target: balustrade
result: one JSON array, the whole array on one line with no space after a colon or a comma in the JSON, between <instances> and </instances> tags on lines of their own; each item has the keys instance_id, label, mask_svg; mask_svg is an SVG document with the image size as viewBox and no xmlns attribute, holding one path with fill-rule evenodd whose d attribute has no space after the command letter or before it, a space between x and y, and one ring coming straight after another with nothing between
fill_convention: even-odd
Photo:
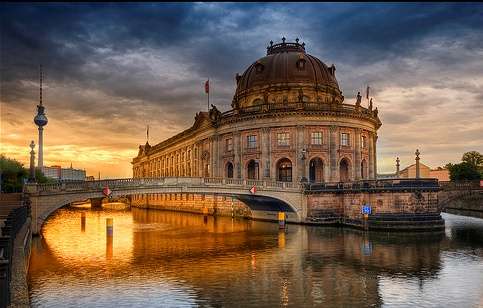
<instances>
[{"instance_id":1,"label":"balustrade","mask_svg":"<svg viewBox=\"0 0 483 308\"><path fill-rule=\"evenodd\" d=\"M115 179L79 182L70 182L47 184L26 184L26 191L33 193L55 193L81 191L97 191L101 190L107 186L112 190L140 187L174 186L183 185L195 185L222 186L229 185L249 189L253 186L262 189L268 187L282 189L300 189L299 183L258 180L226 178L212 178L190 177L166 177L154 178L150 177L148 178L135 178Z\"/></svg>"}]
</instances>

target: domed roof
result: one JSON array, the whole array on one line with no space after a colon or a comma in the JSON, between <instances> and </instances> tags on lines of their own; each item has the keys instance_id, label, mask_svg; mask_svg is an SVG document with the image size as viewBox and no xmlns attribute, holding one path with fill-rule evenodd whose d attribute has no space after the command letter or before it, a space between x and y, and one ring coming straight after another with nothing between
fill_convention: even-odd
<instances>
[{"instance_id":1,"label":"domed roof","mask_svg":"<svg viewBox=\"0 0 483 308\"><path fill-rule=\"evenodd\" d=\"M235 94L235 100L252 89L267 86L278 85L301 84L310 85L319 88L331 88L340 94L340 90L335 75L335 65L329 67L317 58L305 52L305 43L299 44L297 39L295 43L286 43L284 37L281 43L274 45L272 41L267 48L267 55L251 64L241 76L237 75L237 88Z\"/></svg>"}]
</instances>

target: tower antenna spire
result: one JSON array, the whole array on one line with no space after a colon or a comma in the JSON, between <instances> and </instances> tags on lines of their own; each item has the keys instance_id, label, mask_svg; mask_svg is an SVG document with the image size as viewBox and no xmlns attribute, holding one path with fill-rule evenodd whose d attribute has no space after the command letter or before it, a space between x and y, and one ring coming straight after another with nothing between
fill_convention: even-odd
<instances>
[{"instance_id":1,"label":"tower antenna spire","mask_svg":"<svg viewBox=\"0 0 483 308\"><path fill-rule=\"evenodd\" d=\"M42 73L42 65L40 65L40 104L42 107L42 76L43 78Z\"/></svg>"}]
</instances>

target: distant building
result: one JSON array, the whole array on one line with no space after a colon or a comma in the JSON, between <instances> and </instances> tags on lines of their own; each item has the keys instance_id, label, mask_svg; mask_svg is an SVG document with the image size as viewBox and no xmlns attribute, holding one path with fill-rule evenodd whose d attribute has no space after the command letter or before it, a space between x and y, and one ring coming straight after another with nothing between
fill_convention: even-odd
<instances>
[{"instance_id":1,"label":"distant building","mask_svg":"<svg viewBox=\"0 0 483 308\"><path fill-rule=\"evenodd\" d=\"M435 169L432 169L426 165L420 162L420 178L435 178L441 181L450 181L449 176L449 170L439 167ZM416 178L416 164L413 164L401 170L399 174L399 178ZM393 179L398 177L396 173L389 173L385 174L377 174L377 179Z\"/></svg>"},{"instance_id":2,"label":"distant building","mask_svg":"<svg viewBox=\"0 0 483 308\"><path fill-rule=\"evenodd\" d=\"M47 177L53 179L61 181L86 181L86 171L84 170L71 168L63 168L60 166L56 165L50 167L44 166L42 169L43 174Z\"/></svg>"},{"instance_id":3,"label":"distant building","mask_svg":"<svg viewBox=\"0 0 483 308\"><path fill-rule=\"evenodd\" d=\"M438 167L438 168L430 170L430 178L436 178L440 181L450 181L449 172L449 170L444 168Z\"/></svg>"},{"instance_id":4,"label":"distant building","mask_svg":"<svg viewBox=\"0 0 483 308\"><path fill-rule=\"evenodd\" d=\"M416 178L416 164L412 164L405 168L400 171L400 175L398 176L401 178ZM430 178L430 167L422 163L420 163L420 177L423 178Z\"/></svg>"}]
</instances>

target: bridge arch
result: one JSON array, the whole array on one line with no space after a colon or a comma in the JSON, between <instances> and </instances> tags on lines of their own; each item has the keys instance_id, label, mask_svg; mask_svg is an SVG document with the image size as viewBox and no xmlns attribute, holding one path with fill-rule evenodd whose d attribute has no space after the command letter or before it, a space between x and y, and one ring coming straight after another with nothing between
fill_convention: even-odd
<instances>
[{"instance_id":1,"label":"bridge arch","mask_svg":"<svg viewBox=\"0 0 483 308\"><path fill-rule=\"evenodd\" d=\"M28 184L26 191L30 198L32 209L32 225L33 233L38 234L45 220L56 210L72 202L105 197L101 190L107 185L111 188L113 197L122 197L143 194L204 194L233 196L246 204L252 210L252 219L277 220L277 211L283 211L287 213L287 220L293 222L300 222L304 220L306 215L306 198L298 184L279 182L271 182L251 180L212 178L161 178L159 179L124 179L116 181L112 180L87 182L83 183L53 184L42 185ZM254 186L258 187L256 193L252 194L249 189Z\"/></svg>"}]
</instances>

